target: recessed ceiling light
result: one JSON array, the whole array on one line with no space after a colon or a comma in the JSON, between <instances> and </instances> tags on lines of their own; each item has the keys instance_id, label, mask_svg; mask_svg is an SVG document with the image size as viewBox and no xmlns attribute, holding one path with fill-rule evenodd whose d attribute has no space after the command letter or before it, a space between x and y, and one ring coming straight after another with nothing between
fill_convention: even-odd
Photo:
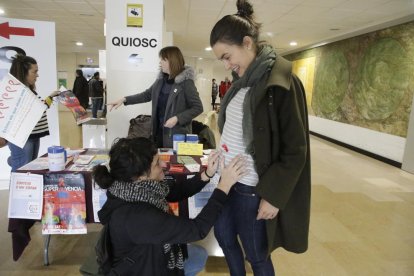
<instances>
[{"instance_id":1,"label":"recessed ceiling light","mask_svg":"<svg viewBox=\"0 0 414 276\"><path fill-rule=\"evenodd\" d=\"M296 41L292 41L291 43L290 41L290 46L297 46L297 42Z\"/></svg>"},{"instance_id":2,"label":"recessed ceiling light","mask_svg":"<svg viewBox=\"0 0 414 276\"><path fill-rule=\"evenodd\" d=\"M204 58L200 57L197 59L201 60Z\"/></svg>"},{"instance_id":3,"label":"recessed ceiling light","mask_svg":"<svg viewBox=\"0 0 414 276\"><path fill-rule=\"evenodd\" d=\"M0 14L4 14L5 12L1 7L0 10Z\"/></svg>"},{"instance_id":4,"label":"recessed ceiling light","mask_svg":"<svg viewBox=\"0 0 414 276\"><path fill-rule=\"evenodd\" d=\"M81 42L76 42L76 45L79 46L83 46L83 43Z\"/></svg>"},{"instance_id":5,"label":"recessed ceiling light","mask_svg":"<svg viewBox=\"0 0 414 276\"><path fill-rule=\"evenodd\" d=\"M211 47L207 47L206 46L205 51L211 51L213 49Z\"/></svg>"}]
</instances>

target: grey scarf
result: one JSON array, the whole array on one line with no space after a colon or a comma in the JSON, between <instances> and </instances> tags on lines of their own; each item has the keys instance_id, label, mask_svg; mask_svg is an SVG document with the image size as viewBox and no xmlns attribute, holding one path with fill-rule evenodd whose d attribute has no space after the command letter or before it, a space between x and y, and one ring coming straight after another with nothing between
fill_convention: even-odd
<instances>
[{"instance_id":1,"label":"grey scarf","mask_svg":"<svg viewBox=\"0 0 414 276\"><path fill-rule=\"evenodd\" d=\"M246 149L246 153L253 154L253 119L256 105L259 101L266 93L266 84L269 74L272 69L276 59L276 54L273 48L269 45L264 45L259 48L256 58L249 66L241 78L233 73L233 77L234 77L232 85L224 97L221 103L218 121L219 132L222 133L226 118L225 117L226 109L231 100L241 88L251 87L245 97L243 104L243 116L242 120L243 130L243 138Z\"/></svg>"},{"instance_id":2,"label":"grey scarf","mask_svg":"<svg viewBox=\"0 0 414 276\"><path fill-rule=\"evenodd\" d=\"M166 181L145 180L140 181L130 182L115 181L108 190L112 195L128 202L146 202L162 210L167 213L171 213L166 198L169 192L169 187ZM163 244L164 252L168 260L168 270L184 270L184 258L181 246L178 244Z\"/></svg>"}]
</instances>

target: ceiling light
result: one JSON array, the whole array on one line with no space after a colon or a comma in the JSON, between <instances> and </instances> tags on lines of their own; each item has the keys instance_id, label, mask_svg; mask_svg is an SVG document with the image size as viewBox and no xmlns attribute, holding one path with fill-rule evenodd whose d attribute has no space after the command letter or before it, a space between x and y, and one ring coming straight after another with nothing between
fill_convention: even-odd
<instances>
[{"instance_id":1,"label":"ceiling light","mask_svg":"<svg viewBox=\"0 0 414 276\"><path fill-rule=\"evenodd\" d=\"M0 10L0 14L4 14L5 12L1 7Z\"/></svg>"},{"instance_id":2,"label":"ceiling light","mask_svg":"<svg viewBox=\"0 0 414 276\"><path fill-rule=\"evenodd\" d=\"M79 46L83 46L83 43L81 42L76 42L76 45Z\"/></svg>"},{"instance_id":3,"label":"ceiling light","mask_svg":"<svg viewBox=\"0 0 414 276\"><path fill-rule=\"evenodd\" d=\"M205 51L211 51L213 49L211 47L207 47L206 46Z\"/></svg>"},{"instance_id":4,"label":"ceiling light","mask_svg":"<svg viewBox=\"0 0 414 276\"><path fill-rule=\"evenodd\" d=\"M292 46L297 46L297 42L296 41L292 41L292 43L291 41L289 45Z\"/></svg>"},{"instance_id":5,"label":"ceiling light","mask_svg":"<svg viewBox=\"0 0 414 276\"><path fill-rule=\"evenodd\" d=\"M199 56L198 60L202 60L204 58L200 57Z\"/></svg>"}]
</instances>

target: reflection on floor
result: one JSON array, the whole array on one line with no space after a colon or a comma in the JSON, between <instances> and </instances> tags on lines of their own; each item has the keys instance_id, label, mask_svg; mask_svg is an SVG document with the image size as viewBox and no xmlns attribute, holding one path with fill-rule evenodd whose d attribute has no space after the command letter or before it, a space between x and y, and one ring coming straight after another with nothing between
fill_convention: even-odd
<instances>
[{"instance_id":1,"label":"reflection on floor","mask_svg":"<svg viewBox=\"0 0 414 276\"><path fill-rule=\"evenodd\" d=\"M278 249L272 255L278 275L414 275L414 176L401 170L322 140L312 137L311 143L313 183L310 246L306 253L298 255ZM79 275L78 268L91 249L100 226L96 225L88 225L88 235L53 236L50 247L50 256L51 266L43 267L41 228L38 223L31 229L32 241L18 262L12 262L10 235L7 231L6 215L8 191L0 191L0 236L2 247L0 254L0 275L72 275ZM225 260L221 258L209 258L205 271L199 275L215 275L219 276L229 275ZM250 267L248 275L252 275Z\"/></svg>"}]
</instances>

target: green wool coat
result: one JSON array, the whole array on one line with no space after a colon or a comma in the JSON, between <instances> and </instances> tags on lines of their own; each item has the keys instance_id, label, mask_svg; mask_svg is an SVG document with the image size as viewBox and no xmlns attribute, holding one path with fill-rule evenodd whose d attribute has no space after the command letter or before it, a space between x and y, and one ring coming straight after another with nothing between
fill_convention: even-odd
<instances>
[{"instance_id":1,"label":"green wool coat","mask_svg":"<svg viewBox=\"0 0 414 276\"><path fill-rule=\"evenodd\" d=\"M306 252L308 245L308 237L310 217L310 206L311 184L309 135L306 100L303 86L298 78L291 71L292 67L290 62L277 55L276 61L265 85L266 93L261 99L255 99L256 104L253 115L253 136L254 150L253 157L259 178L258 184L256 188L259 195L274 206L280 209L276 219L266 221L266 225L269 250L269 254L278 247L282 247L289 251L297 253Z\"/></svg>"}]
</instances>

